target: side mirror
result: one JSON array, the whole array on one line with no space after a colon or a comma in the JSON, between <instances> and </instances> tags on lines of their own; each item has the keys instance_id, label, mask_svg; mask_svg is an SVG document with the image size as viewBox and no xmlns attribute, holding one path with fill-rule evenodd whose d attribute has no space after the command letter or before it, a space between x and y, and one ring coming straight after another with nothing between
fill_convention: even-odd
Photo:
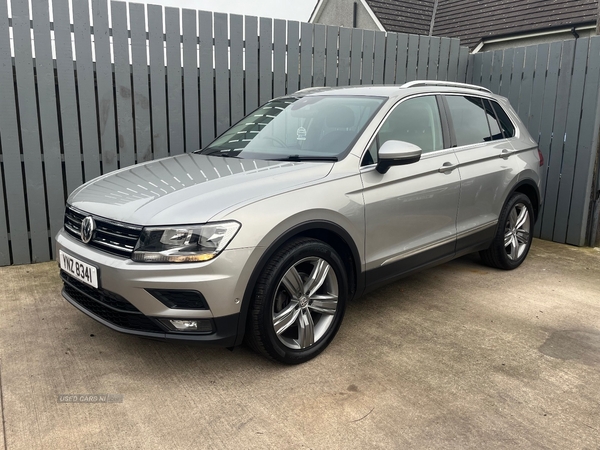
<instances>
[{"instance_id":1,"label":"side mirror","mask_svg":"<svg viewBox=\"0 0 600 450\"><path fill-rule=\"evenodd\" d=\"M378 155L378 162L376 168L379 173L383 174L387 172L391 166L411 164L419 161L423 150L418 146L408 142L402 141L389 140L384 143L379 150Z\"/></svg>"}]
</instances>

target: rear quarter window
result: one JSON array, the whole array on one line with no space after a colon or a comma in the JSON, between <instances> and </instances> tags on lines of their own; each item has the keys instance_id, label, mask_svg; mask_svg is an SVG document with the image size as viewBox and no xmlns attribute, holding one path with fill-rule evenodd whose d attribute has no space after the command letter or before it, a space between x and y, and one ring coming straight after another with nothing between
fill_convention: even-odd
<instances>
[{"instance_id":1,"label":"rear quarter window","mask_svg":"<svg viewBox=\"0 0 600 450\"><path fill-rule=\"evenodd\" d=\"M490 101L498 119L500 125L506 138L510 138L515 136L515 127L507 114L501 106L497 102L490 100Z\"/></svg>"}]
</instances>

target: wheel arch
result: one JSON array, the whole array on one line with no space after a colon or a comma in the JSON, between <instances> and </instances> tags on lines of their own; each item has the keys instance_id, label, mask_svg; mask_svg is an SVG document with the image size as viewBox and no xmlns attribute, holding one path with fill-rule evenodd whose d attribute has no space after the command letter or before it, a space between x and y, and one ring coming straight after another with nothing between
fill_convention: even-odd
<instances>
[{"instance_id":1,"label":"wheel arch","mask_svg":"<svg viewBox=\"0 0 600 450\"><path fill-rule=\"evenodd\" d=\"M523 180L515 185L511 193L507 199L511 197L514 193L518 192L524 194L528 196L532 204L534 211L534 221L537 221L539 215L540 209L540 200L541 198L538 186L533 180Z\"/></svg>"},{"instance_id":2,"label":"wheel arch","mask_svg":"<svg viewBox=\"0 0 600 450\"><path fill-rule=\"evenodd\" d=\"M348 300L360 295L364 289L364 279L361 268L360 254L356 245L349 233L336 223L323 220L315 220L299 224L289 229L272 242L263 253L252 271L244 292L240 309L237 334L235 345L241 344L244 337L248 313L255 285L266 264L279 248L292 239L300 237L309 237L320 240L332 246L340 256L346 267L348 274L349 291Z\"/></svg>"}]
</instances>

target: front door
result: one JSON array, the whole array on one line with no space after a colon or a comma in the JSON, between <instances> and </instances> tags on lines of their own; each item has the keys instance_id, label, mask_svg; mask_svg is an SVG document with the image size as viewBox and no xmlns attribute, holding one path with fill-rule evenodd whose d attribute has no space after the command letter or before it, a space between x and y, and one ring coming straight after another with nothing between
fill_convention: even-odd
<instances>
[{"instance_id":1,"label":"front door","mask_svg":"<svg viewBox=\"0 0 600 450\"><path fill-rule=\"evenodd\" d=\"M368 286L378 285L398 276L437 261L451 258L455 253L456 225L460 188L460 176L457 168L458 160L453 150L445 147L437 99L432 95L409 98L400 102L385 119L364 158L361 173L365 206L366 224L365 253ZM381 175L375 168L378 149L388 140L406 141L419 146L423 151L421 160L412 164L391 167L387 173Z\"/></svg>"}]
</instances>

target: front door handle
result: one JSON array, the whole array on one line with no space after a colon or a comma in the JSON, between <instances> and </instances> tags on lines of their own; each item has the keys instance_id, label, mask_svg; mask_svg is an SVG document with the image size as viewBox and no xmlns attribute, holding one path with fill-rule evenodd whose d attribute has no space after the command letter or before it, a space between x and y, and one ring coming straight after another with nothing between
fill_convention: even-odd
<instances>
[{"instance_id":1,"label":"front door handle","mask_svg":"<svg viewBox=\"0 0 600 450\"><path fill-rule=\"evenodd\" d=\"M441 168L439 168L439 172L442 173L449 173L451 172L459 166L450 162L445 162Z\"/></svg>"}]
</instances>

